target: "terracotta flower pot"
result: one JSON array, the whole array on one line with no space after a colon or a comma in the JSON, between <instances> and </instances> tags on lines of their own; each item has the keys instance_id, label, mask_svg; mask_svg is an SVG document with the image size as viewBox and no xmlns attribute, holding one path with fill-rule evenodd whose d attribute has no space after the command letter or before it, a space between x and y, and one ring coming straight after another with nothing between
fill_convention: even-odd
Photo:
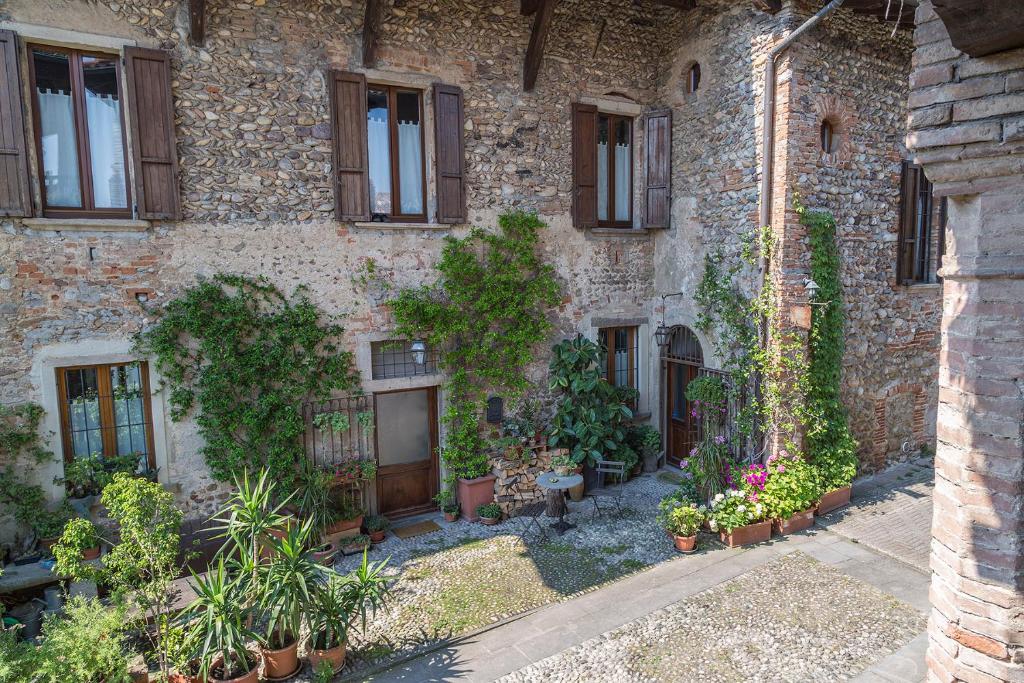
<instances>
[{"instance_id":1,"label":"terracotta flower pot","mask_svg":"<svg viewBox=\"0 0 1024 683\"><path fill-rule=\"evenodd\" d=\"M789 518L784 520L777 519L772 521L772 527L774 532L779 535L785 535L794 533L805 530L812 526L814 522L814 507L809 509L796 513Z\"/></svg>"},{"instance_id":2,"label":"terracotta flower pot","mask_svg":"<svg viewBox=\"0 0 1024 683\"><path fill-rule=\"evenodd\" d=\"M95 559L99 557L100 553L100 546L95 546L97 547L87 549L82 552L82 561L90 561Z\"/></svg>"},{"instance_id":3,"label":"terracotta flower pot","mask_svg":"<svg viewBox=\"0 0 1024 683\"><path fill-rule=\"evenodd\" d=\"M355 528L357 529L361 527L363 522L364 516L360 514L359 516L351 519L343 520L338 520L327 526L324 532L328 535L335 534Z\"/></svg>"},{"instance_id":4,"label":"terracotta flower pot","mask_svg":"<svg viewBox=\"0 0 1024 683\"><path fill-rule=\"evenodd\" d=\"M833 490L823 494L817 506L816 515L823 515L849 504L852 490L850 485Z\"/></svg>"},{"instance_id":5,"label":"terracotta flower pot","mask_svg":"<svg viewBox=\"0 0 1024 683\"><path fill-rule=\"evenodd\" d=\"M257 683L259 679L259 670L258 666L254 666L250 671L237 677L229 679L217 679L211 678L207 680L213 683Z\"/></svg>"},{"instance_id":6,"label":"terracotta flower pot","mask_svg":"<svg viewBox=\"0 0 1024 683\"><path fill-rule=\"evenodd\" d=\"M676 550L683 553L691 553L695 551L696 539L696 535L690 536L684 536L672 535Z\"/></svg>"},{"instance_id":7,"label":"terracotta flower pot","mask_svg":"<svg viewBox=\"0 0 1024 683\"><path fill-rule=\"evenodd\" d=\"M489 474L473 479L467 479L459 478L457 482L457 496L461 509L462 516L469 521L476 521L480 518L475 511L478 506L493 502L494 498L494 482L497 476Z\"/></svg>"},{"instance_id":8,"label":"terracotta flower pot","mask_svg":"<svg viewBox=\"0 0 1024 683\"><path fill-rule=\"evenodd\" d=\"M327 566L333 565L333 560L338 550L337 545L333 543L329 543L322 545L320 550L315 550L312 554L315 561L320 564Z\"/></svg>"},{"instance_id":9,"label":"terracotta flower pot","mask_svg":"<svg viewBox=\"0 0 1024 683\"><path fill-rule=\"evenodd\" d=\"M169 674L168 683L207 683L206 679L201 680L198 675L189 674L175 671Z\"/></svg>"},{"instance_id":10,"label":"terracotta flower pot","mask_svg":"<svg viewBox=\"0 0 1024 683\"><path fill-rule=\"evenodd\" d=\"M500 521L500 517L488 518L490 517L480 517L479 520L483 525L490 526L496 525Z\"/></svg>"},{"instance_id":11,"label":"terracotta flower pot","mask_svg":"<svg viewBox=\"0 0 1024 683\"><path fill-rule=\"evenodd\" d=\"M459 517L459 512L444 512L444 518L446 522L456 522Z\"/></svg>"},{"instance_id":12,"label":"terracotta flower pot","mask_svg":"<svg viewBox=\"0 0 1024 683\"><path fill-rule=\"evenodd\" d=\"M765 521L734 528L731 532L721 531L720 535L721 541L730 547L737 547L770 540L771 536L772 524L770 520Z\"/></svg>"},{"instance_id":13,"label":"terracotta flower pot","mask_svg":"<svg viewBox=\"0 0 1024 683\"><path fill-rule=\"evenodd\" d=\"M306 654L312 670L315 672L319 662L324 661L328 662L335 674L339 673L343 667L346 653L346 645L343 643L335 647L323 650L311 649Z\"/></svg>"},{"instance_id":14,"label":"terracotta flower pot","mask_svg":"<svg viewBox=\"0 0 1024 683\"><path fill-rule=\"evenodd\" d=\"M382 530L378 531L370 532L369 536L372 543L379 543L384 541L386 536L386 531Z\"/></svg>"},{"instance_id":15,"label":"terracotta flower pot","mask_svg":"<svg viewBox=\"0 0 1024 683\"><path fill-rule=\"evenodd\" d=\"M269 679L280 680L290 678L298 673L300 667L297 654L298 642L295 641L279 649L262 648L265 667L264 676Z\"/></svg>"}]
</instances>

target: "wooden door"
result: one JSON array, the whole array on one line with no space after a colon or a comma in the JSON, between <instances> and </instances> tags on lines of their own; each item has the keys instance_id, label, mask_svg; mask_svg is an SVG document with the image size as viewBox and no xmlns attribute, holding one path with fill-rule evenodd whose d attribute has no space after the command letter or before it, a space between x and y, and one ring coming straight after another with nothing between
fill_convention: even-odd
<instances>
[{"instance_id":1,"label":"wooden door","mask_svg":"<svg viewBox=\"0 0 1024 683\"><path fill-rule=\"evenodd\" d=\"M691 450L696 446L698 439L698 428L697 419L692 416L692 408L685 397L686 388L689 382L697 377L699 369L694 365L672 362L665 362L664 385L667 389L666 394L666 408L665 423L667 427L666 436L666 459L671 464L677 466L688 457Z\"/></svg>"},{"instance_id":2,"label":"wooden door","mask_svg":"<svg viewBox=\"0 0 1024 683\"><path fill-rule=\"evenodd\" d=\"M434 507L432 499L438 493L439 477L437 446L438 437L437 418L437 387L374 394L376 425L375 435L378 466L377 485L378 510L380 514L396 517L424 512Z\"/></svg>"}]
</instances>

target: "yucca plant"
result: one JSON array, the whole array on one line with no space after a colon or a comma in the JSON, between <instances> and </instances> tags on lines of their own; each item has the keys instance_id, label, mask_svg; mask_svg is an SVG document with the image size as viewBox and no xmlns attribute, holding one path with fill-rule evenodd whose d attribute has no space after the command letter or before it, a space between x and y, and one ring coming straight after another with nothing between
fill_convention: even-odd
<instances>
[{"instance_id":1,"label":"yucca plant","mask_svg":"<svg viewBox=\"0 0 1024 683\"><path fill-rule=\"evenodd\" d=\"M261 642L262 638L249 627L251 611L247 604L245 587L238 577L232 577L226 569L223 555L215 565L211 567L204 578L194 573L192 585L196 597L182 613L182 618L186 626L186 639L196 644L195 658L199 663L199 680L212 679L211 671L215 663L222 667L222 679L227 680L249 672L258 664L248 649L249 642Z\"/></svg>"},{"instance_id":2,"label":"yucca plant","mask_svg":"<svg viewBox=\"0 0 1024 683\"><path fill-rule=\"evenodd\" d=\"M214 519L220 526L213 527L221 532L219 537L227 539L221 549L221 554L246 556L255 563L259 562L260 550L268 541L271 530L281 529L288 523L288 517L281 512L288 499L276 505L274 501L275 483L268 479L268 471L264 471L258 480L253 483L247 470L241 477L235 479L236 491Z\"/></svg>"},{"instance_id":3,"label":"yucca plant","mask_svg":"<svg viewBox=\"0 0 1024 683\"><path fill-rule=\"evenodd\" d=\"M373 616L379 610L386 609L390 594L390 582L382 573L388 561L369 562L365 551L359 568L344 577L332 573L327 579L318 583L306 613L310 648L320 650L330 649L346 643L349 630L358 619L361 631L365 632L368 615Z\"/></svg>"},{"instance_id":4,"label":"yucca plant","mask_svg":"<svg viewBox=\"0 0 1024 683\"><path fill-rule=\"evenodd\" d=\"M317 582L322 580L322 567L314 560L310 551L310 539L312 535L312 520L307 520L300 526L292 526L282 538L274 538L270 542L273 551L270 561L258 566L260 602L259 607L265 618L266 639L270 649L279 649L288 646L298 638L303 613L312 600Z\"/></svg>"}]
</instances>

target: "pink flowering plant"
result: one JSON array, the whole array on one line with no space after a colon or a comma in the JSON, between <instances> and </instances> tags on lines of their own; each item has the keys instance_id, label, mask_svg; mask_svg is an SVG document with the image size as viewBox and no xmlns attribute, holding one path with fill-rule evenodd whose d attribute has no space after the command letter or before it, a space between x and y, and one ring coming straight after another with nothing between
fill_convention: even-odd
<instances>
[{"instance_id":1,"label":"pink flowering plant","mask_svg":"<svg viewBox=\"0 0 1024 683\"><path fill-rule=\"evenodd\" d=\"M769 518L786 520L797 513L811 508L823 492L821 476L817 469L797 454L781 449L777 454L770 455L765 464L768 475L765 483L758 496L759 501L765 504Z\"/></svg>"},{"instance_id":2,"label":"pink flowering plant","mask_svg":"<svg viewBox=\"0 0 1024 683\"><path fill-rule=\"evenodd\" d=\"M709 517L709 525L712 531L721 531L730 533L737 528L766 520L767 512L765 506L759 501L751 499L745 491L738 489L730 489L723 493L716 494L713 498Z\"/></svg>"}]
</instances>

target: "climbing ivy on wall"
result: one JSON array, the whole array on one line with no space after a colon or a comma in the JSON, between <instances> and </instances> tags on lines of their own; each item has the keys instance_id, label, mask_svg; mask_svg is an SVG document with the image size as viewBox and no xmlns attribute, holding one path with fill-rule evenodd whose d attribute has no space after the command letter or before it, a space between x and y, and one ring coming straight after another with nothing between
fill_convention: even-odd
<instances>
[{"instance_id":1,"label":"climbing ivy on wall","mask_svg":"<svg viewBox=\"0 0 1024 683\"><path fill-rule=\"evenodd\" d=\"M805 433L807 457L820 469L826 489L842 487L849 483L856 473L857 460L856 456L857 444L849 429L846 411L841 401L840 388L844 342L844 314L840 276L840 255L835 241L836 225L834 217L829 212L808 210L796 200L795 207L801 222L807 229L810 243L811 259L811 277L819 285L818 300L825 306L813 305L808 355Z\"/></svg>"},{"instance_id":2,"label":"climbing ivy on wall","mask_svg":"<svg viewBox=\"0 0 1024 683\"><path fill-rule=\"evenodd\" d=\"M32 480L36 468L54 459L54 454L44 447L39 437L39 427L44 415L44 409L33 402L10 406L0 405L0 509L12 515L19 524L29 527L41 537L52 537L58 534L66 518L66 511L50 511L47 507L47 499L42 487Z\"/></svg>"},{"instance_id":3,"label":"climbing ivy on wall","mask_svg":"<svg viewBox=\"0 0 1024 683\"><path fill-rule=\"evenodd\" d=\"M546 339L552 327L546 311L558 303L560 290L551 266L542 262L537 250L540 230L546 226L535 214L517 211L500 215L497 233L474 227L465 238L447 237L437 268L439 276L435 283L400 290L390 304L397 322L396 333L407 338L423 338L440 352L440 364L448 373L446 384L447 406L443 419L446 426L446 443L443 453L449 479L478 477L488 472L488 461L479 425L486 390L498 390L516 396L529 386L523 370L532 359L537 344Z\"/></svg>"},{"instance_id":4,"label":"climbing ivy on wall","mask_svg":"<svg viewBox=\"0 0 1024 683\"><path fill-rule=\"evenodd\" d=\"M288 487L294 478L295 464L303 457L301 404L305 400L325 400L333 390L347 391L359 387L351 353L338 347L343 326L326 319L301 286L289 298L265 279L223 274L198 283L159 310L157 323L136 338L137 352L156 357L156 367L170 387L171 418L178 422L197 407L196 422L205 441L202 452L214 478L227 482L244 469L268 468L273 478Z\"/></svg>"}]
</instances>

